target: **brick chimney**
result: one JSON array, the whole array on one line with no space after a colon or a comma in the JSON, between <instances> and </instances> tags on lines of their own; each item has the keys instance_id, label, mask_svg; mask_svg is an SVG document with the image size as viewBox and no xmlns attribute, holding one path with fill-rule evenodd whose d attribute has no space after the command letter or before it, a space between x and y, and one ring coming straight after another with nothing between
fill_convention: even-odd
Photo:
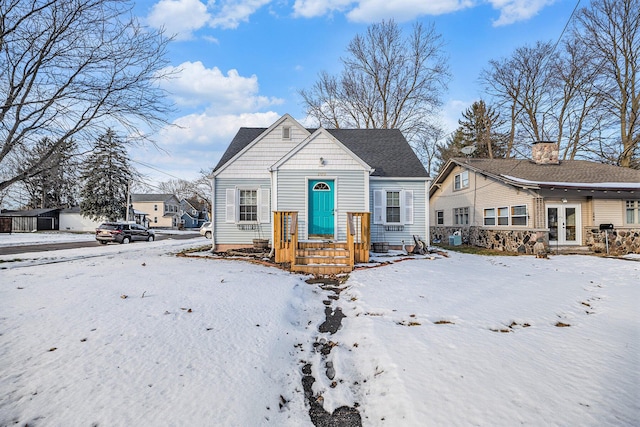
<instances>
[{"instance_id":1,"label":"brick chimney","mask_svg":"<svg viewBox=\"0 0 640 427\"><path fill-rule=\"evenodd\" d=\"M537 141L532 146L532 160L537 164L559 164L559 151L558 146L555 142L547 141Z\"/></svg>"}]
</instances>

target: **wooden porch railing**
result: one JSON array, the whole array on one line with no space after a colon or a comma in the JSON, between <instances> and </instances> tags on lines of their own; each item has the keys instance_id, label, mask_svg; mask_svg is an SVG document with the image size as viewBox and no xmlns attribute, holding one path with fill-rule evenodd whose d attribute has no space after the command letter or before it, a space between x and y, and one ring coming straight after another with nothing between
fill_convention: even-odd
<instances>
[{"instance_id":1,"label":"wooden porch railing","mask_svg":"<svg viewBox=\"0 0 640 427\"><path fill-rule=\"evenodd\" d=\"M296 251L298 244L298 227L297 223L298 215L298 211L274 211L274 235L273 242L275 250L275 261L279 263L290 262L292 266L295 265Z\"/></svg>"},{"instance_id":2,"label":"wooden porch railing","mask_svg":"<svg viewBox=\"0 0 640 427\"><path fill-rule=\"evenodd\" d=\"M274 211L274 225L273 246L275 250L275 261L279 263L290 263L293 270L296 265L296 261L298 246L298 212L294 211ZM370 237L370 212L349 212L347 215L347 244L346 248L349 254L349 265L352 269L355 263L365 263L369 261ZM327 243L327 247L335 247L341 243Z\"/></svg>"},{"instance_id":3,"label":"wooden porch railing","mask_svg":"<svg viewBox=\"0 0 640 427\"><path fill-rule=\"evenodd\" d=\"M355 263L365 263L369 261L370 237L370 212L349 212L347 215L347 243L350 254L350 261L352 268Z\"/></svg>"}]
</instances>

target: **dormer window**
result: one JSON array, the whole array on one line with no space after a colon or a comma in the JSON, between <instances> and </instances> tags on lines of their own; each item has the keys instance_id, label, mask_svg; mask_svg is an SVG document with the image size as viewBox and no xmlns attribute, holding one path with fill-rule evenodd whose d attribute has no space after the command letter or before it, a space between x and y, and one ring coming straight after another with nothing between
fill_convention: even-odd
<instances>
[{"instance_id":1,"label":"dormer window","mask_svg":"<svg viewBox=\"0 0 640 427\"><path fill-rule=\"evenodd\" d=\"M291 127L289 126L283 126L282 129L282 139L285 140L290 140L291 138Z\"/></svg>"}]
</instances>

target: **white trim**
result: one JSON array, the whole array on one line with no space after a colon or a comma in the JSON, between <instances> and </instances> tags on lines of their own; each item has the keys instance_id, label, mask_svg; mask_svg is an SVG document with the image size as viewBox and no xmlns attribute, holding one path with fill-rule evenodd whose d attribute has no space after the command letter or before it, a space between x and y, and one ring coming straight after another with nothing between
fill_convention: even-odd
<instances>
[{"instance_id":1,"label":"white trim","mask_svg":"<svg viewBox=\"0 0 640 427\"><path fill-rule=\"evenodd\" d=\"M306 225L306 238L309 239L309 230L310 226L309 221L309 181L314 180L323 181L333 181L334 189L333 187L334 197L334 223L333 228L334 230L333 239L337 239L338 233L338 216L339 212L338 205L338 176L305 176L305 215L304 217Z\"/></svg>"},{"instance_id":2,"label":"white trim","mask_svg":"<svg viewBox=\"0 0 640 427\"><path fill-rule=\"evenodd\" d=\"M210 223L211 221L212 250L214 249L216 244L215 241L216 232L215 209L215 197L216 193L215 188L215 177L210 177L212 193L211 194L211 214Z\"/></svg>"},{"instance_id":3,"label":"white trim","mask_svg":"<svg viewBox=\"0 0 640 427\"><path fill-rule=\"evenodd\" d=\"M267 135L272 132L275 128L281 124L286 120L290 120L299 128L308 133L308 131L294 119L289 114L285 114L281 117L257 137L252 141L248 144L239 152L230 159L223 165L218 169L211 174L215 177L221 173L230 165L243 155L254 146Z\"/></svg>"},{"instance_id":4,"label":"white trim","mask_svg":"<svg viewBox=\"0 0 640 427\"><path fill-rule=\"evenodd\" d=\"M545 205L545 225L547 229L549 229L548 218L548 212L549 208L558 208L558 225L557 230L558 236L558 240L551 240L549 237L549 245L582 245L582 212L580 203L550 203ZM566 220L566 207L575 208L576 222L575 226L576 228L576 241L566 241L566 222L561 227L560 222L562 220Z\"/></svg>"},{"instance_id":5,"label":"white trim","mask_svg":"<svg viewBox=\"0 0 640 427\"><path fill-rule=\"evenodd\" d=\"M314 140L320 135L325 135L330 140L334 142L337 146L343 150L365 169L371 173L375 170L332 135L324 128L319 128L312 134L308 136L268 169L271 170L278 170L279 168L293 157L302 149Z\"/></svg>"}]
</instances>

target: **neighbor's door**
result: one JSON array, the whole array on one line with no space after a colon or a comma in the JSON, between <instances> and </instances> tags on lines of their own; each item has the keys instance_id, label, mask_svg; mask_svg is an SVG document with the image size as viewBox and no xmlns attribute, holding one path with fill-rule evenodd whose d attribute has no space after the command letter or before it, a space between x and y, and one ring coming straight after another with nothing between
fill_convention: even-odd
<instances>
[{"instance_id":1,"label":"neighbor's door","mask_svg":"<svg viewBox=\"0 0 640 427\"><path fill-rule=\"evenodd\" d=\"M308 194L309 216L309 237L334 238L334 233L334 180L309 180Z\"/></svg>"},{"instance_id":2,"label":"neighbor's door","mask_svg":"<svg viewBox=\"0 0 640 427\"><path fill-rule=\"evenodd\" d=\"M549 243L572 245L577 245L581 244L581 212L579 204L547 204L547 227L549 230Z\"/></svg>"}]
</instances>

